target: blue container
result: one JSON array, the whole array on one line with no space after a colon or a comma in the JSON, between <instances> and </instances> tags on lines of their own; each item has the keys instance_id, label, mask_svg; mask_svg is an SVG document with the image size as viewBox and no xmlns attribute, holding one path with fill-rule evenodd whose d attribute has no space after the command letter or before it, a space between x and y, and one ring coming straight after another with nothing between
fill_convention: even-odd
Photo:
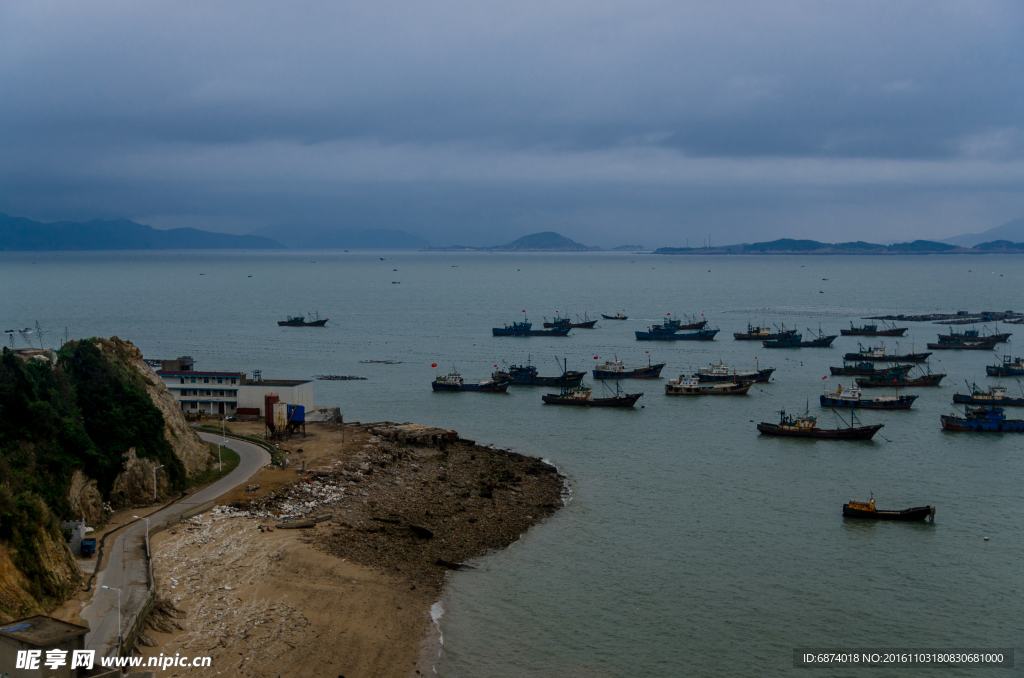
<instances>
[{"instance_id":1,"label":"blue container","mask_svg":"<svg viewBox=\"0 0 1024 678\"><path fill-rule=\"evenodd\" d=\"M305 413L304 406L298 405L293 405L289 404L287 407L287 417L289 422L305 422Z\"/></svg>"}]
</instances>

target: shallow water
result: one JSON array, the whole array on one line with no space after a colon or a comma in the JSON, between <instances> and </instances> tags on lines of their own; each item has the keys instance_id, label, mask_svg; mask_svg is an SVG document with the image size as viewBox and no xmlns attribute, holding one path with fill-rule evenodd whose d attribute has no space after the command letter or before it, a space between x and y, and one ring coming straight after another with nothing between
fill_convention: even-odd
<instances>
[{"instance_id":1,"label":"shallow water","mask_svg":"<svg viewBox=\"0 0 1024 678\"><path fill-rule=\"evenodd\" d=\"M779 408L802 412L806 402L828 425L834 415L815 404L829 370L859 339L839 337L831 349L767 350L730 334L765 320L833 332L866 314L1021 308L1024 272L1018 257L660 257L633 254L251 253L0 254L1 329L42 324L47 346L69 336L116 335L132 340L151 358L193 355L199 369L262 371L265 378L299 378L331 373L369 376L369 381L316 382L317 403L341 405L346 420L416 421L454 428L466 437L550 459L570 478L573 499L564 509L504 551L477 560L478 570L452 576L441 621L446 649L436 669L443 676L686 676L790 675L794 647L1022 647L1024 437L942 433L938 420L966 379L987 386L991 352L944 352L931 360L931 369L949 374L940 388L915 390L921 395L910 412L862 412L861 421L886 424L873 443L769 439L756 434L755 422L775 420ZM431 393L428 381L452 364L468 377L487 377L495 364L527 360L553 375L559 357L578 369L617 355L631 364L646 363L648 349L667 377L720 359L739 367L776 366L774 382L735 398L667 398L661 382L623 382L646 393L634 411L585 411L541 405L542 388L514 388L508 395ZM599 321L596 330L575 330L566 338L493 338L489 328L521 317L523 308L537 325L556 311L629 313L628 322ZM631 334L668 313L702 313L723 331L712 343L637 343ZM883 509L935 504L936 524L870 524L841 519L841 503L873 492ZM315 309L332 319L327 328L278 328L278 318ZM944 327L914 322L900 347L921 349ZM976 675L976 669L914 669L915 675ZM402 365L359 364L360 359L401 359ZM872 675L904 675L906 671L872 670ZM1019 354L1012 341L998 352Z\"/></svg>"}]
</instances>

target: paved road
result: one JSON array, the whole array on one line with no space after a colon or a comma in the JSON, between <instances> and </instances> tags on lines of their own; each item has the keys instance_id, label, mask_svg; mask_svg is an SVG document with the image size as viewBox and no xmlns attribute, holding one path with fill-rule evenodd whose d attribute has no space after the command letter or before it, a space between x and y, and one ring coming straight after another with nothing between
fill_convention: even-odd
<instances>
[{"instance_id":1,"label":"paved road","mask_svg":"<svg viewBox=\"0 0 1024 678\"><path fill-rule=\"evenodd\" d=\"M148 590L147 569L144 546L145 532L145 521L140 520L123 531L113 543L107 543L104 548L105 569L96 577L92 602L82 610L81 616L88 624L91 630L86 637L86 648L96 650L102 657L112 652L116 646L118 634L118 592L102 588L101 584L121 590L121 633L128 630L122 626L144 602ZM254 444L229 438L226 445L240 455L239 465L227 476L190 496L148 516L152 522L176 518L199 505L217 498L245 482L270 461L270 456L266 450ZM198 433L207 442L219 443L222 439L219 434Z\"/></svg>"}]
</instances>

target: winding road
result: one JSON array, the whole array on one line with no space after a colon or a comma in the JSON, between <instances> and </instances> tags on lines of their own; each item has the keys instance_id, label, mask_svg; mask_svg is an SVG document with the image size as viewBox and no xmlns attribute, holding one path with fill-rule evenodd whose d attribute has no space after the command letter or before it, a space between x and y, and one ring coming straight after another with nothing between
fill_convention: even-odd
<instances>
[{"instance_id":1,"label":"winding road","mask_svg":"<svg viewBox=\"0 0 1024 678\"><path fill-rule=\"evenodd\" d=\"M93 588L94 594L90 603L82 609L81 616L91 629L86 638L86 649L96 650L98 655L106 656L116 649L118 637L118 620L121 619L121 633L127 631L124 625L146 600L148 590L147 565L144 543L145 539L145 520L139 520L124 529L114 542L104 545L104 571L97 573ZM270 454L261 447L244 441L228 438L226 446L238 453L240 458L238 466L224 478L175 503L147 516L151 524L176 518L204 503L214 500L245 482L270 461ZM221 435L199 432L200 437L206 442L221 443ZM118 592L111 589L120 589L120 616L118 612Z\"/></svg>"}]
</instances>

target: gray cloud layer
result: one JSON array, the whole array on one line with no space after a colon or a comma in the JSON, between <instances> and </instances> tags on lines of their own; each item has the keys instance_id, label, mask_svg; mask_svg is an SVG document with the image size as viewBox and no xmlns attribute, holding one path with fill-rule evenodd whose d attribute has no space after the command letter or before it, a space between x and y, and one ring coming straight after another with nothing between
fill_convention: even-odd
<instances>
[{"instance_id":1,"label":"gray cloud layer","mask_svg":"<svg viewBox=\"0 0 1024 678\"><path fill-rule=\"evenodd\" d=\"M93 2L6 3L0 14L0 210L42 219L127 217L164 227L186 225L239 232L278 223L400 228L425 235L434 242L490 243L536 230L556 229L582 242L676 244L714 232L721 242L790 235L825 239L941 237L987 228L1024 213L1024 10L1019 2L781 2L521 2L511 6L464 2L323 3Z\"/></svg>"}]
</instances>

